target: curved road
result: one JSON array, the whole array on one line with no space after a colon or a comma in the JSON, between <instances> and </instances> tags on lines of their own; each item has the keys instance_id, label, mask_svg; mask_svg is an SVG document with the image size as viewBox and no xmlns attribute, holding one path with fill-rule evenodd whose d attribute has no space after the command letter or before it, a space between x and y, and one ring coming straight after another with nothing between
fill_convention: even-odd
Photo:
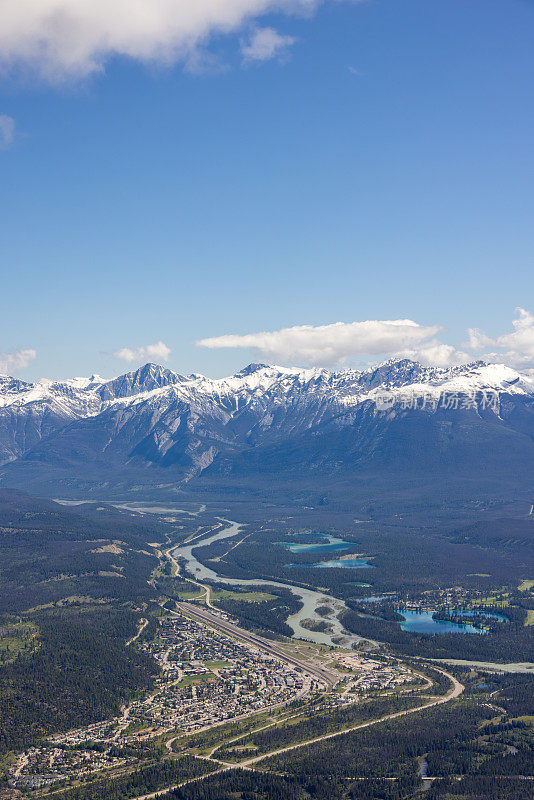
<instances>
[{"instance_id":1,"label":"curved road","mask_svg":"<svg viewBox=\"0 0 534 800\"><path fill-rule=\"evenodd\" d=\"M378 719L359 724L341 731L323 735L306 741L275 750L265 754L240 762L240 766L247 766L258 762L267 758L281 754L339 736L389 720L397 718L445 703L456 698L463 692L465 687L451 675L442 670L437 670L448 677L454 685L446 695L430 701L420 706L386 715Z\"/></svg>"},{"instance_id":2,"label":"curved road","mask_svg":"<svg viewBox=\"0 0 534 800\"><path fill-rule=\"evenodd\" d=\"M338 732L327 734L292 745L234 764L228 764L214 759L213 763L225 765L220 769L208 774L219 774L235 769L246 768L253 769L253 765L268 758L343 735L393 719L417 712L449 702L461 695L465 687L453 676L444 670L433 667L451 681L452 687L446 695L430 701L420 706L389 714L374 720L369 721ZM132 800L152 800L165 793L189 784L205 779L209 775L204 775L188 779L172 786L160 789L152 793L137 797Z\"/></svg>"},{"instance_id":3,"label":"curved road","mask_svg":"<svg viewBox=\"0 0 534 800\"><path fill-rule=\"evenodd\" d=\"M137 640L141 634L148 624L148 619L140 619L139 627L136 634L125 643L126 647L130 646L133 642Z\"/></svg>"}]
</instances>

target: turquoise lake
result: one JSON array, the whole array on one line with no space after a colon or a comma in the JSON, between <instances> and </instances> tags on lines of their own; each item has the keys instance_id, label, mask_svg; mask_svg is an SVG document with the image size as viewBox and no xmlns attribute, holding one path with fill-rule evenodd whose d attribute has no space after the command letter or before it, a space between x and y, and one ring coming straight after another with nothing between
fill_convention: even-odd
<instances>
[{"instance_id":1,"label":"turquoise lake","mask_svg":"<svg viewBox=\"0 0 534 800\"><path fill-rule=\"evenodd\" d=\"M435 619L433 615L436 612L424 611L415 611L401 610L395 609L404 618L404 622L399 623L402 630L409 632L432 634L446 634L450 633L469 634L485 634L485 632L468 623L457 623L443 620Z\"/></svg>"},{"instance_id":2,"label":"turquoise lake","mask_svg":"<svg viewBox=\"0 0 534 800\"><path fill-rule=\"evenodd\" d=\"M365 559L354 557L355 558L339 559L334 559L323 562L321 562L311 565L315 568L349 568L354 569L373 568L373 565L368 563Z\"/></svg>"},{"instance_id":3,"label":"turquoise lake","mask_svg":"<svg viewBox=\"0 0 534 800\"><path fill-rule=\"evenodd\" d=\"M354 545L332 536L324 534L317 534L328 541L323 544L317 543L305 544L301 543L295 544L283 542L276 543L295 553L302 553L341 552L351 548ZM373 565L369 564L366 559L360 558L355 556L354 558L336 559L309 564L287 564L286 567L296 567L331 568L355 569L372 568Z\"/></svg>"},{"instance_id":4,"label":"turquoise lake","mask_svg":"<svg viewBox=\"0 0 534 800\"><path fill-rule=\"evenodd\" d=\"M310 543L312 544L299 543L295 544L286 542L282 542L276 543L295 553L304 552L316 553L314 552L340 552L344 550L350 549L351 545L342 540L326 534L318 534L328 541L325 543Z\"/></svg>"}]
</instances>

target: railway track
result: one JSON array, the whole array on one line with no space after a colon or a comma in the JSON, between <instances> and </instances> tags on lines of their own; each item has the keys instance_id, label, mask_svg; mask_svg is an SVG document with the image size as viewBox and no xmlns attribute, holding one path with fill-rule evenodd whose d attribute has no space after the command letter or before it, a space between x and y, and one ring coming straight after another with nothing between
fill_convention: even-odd
<instances>
[{"instance_id":1,"label":"railway track","mask_svg":"<svg viewBox=\"0 0 534 800\"><path fill-rule=\"evenodd\" d=\"M337 681L333 674L328 670L313 666L293 656L286 653L268 640L221 619L205 610L184 602L177 602L178 608L185 614L206 623L219 630L253 645L290 665L298 668L319 682L326 685L326 689L332 689Z\"/></svg>"}]
</instances>

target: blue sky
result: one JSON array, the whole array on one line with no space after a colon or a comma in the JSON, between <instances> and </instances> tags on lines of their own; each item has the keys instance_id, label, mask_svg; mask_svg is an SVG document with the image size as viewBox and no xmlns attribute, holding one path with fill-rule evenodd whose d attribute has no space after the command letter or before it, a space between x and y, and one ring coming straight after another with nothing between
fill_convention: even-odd
<instances>
[{"instance_id":1,"label":"blue sky","mask_svg":"<svg viewBox=\"0 0 534 800\"><path fill-rule=\"evenodd\" d=\"M228 374L253 359L264 358L294 363L364 363L428 346L425 359L445 343L435 361L463 360L472 353L497 351L512 363L534 367L534 256L534 101L534 3L529 0L369 0L361 3L326 1L304 14L282 13L236 18L224 35L209 30L185 55L182 44L163 64L117 55L112 46L94 58L102 69L91 72L90 57L50 65L13 26L12 41L0 33L0 143L0 259L2 298L0 348L9 371L28 377L120 373L154 352L167 355L167 365L184 373ZM400 342L376 343L375 328L327 328L333 322L415 320L421 331L402 326ZM219 337L274 332L302 325L312 326L313 348L301 349L293 334L226 347ZM468 327L485 332L472 335L472 352L465 345ZM15 358L19 350L35 350L36 358ZM149 351L146 346L160 342L171 350ZM517 306L527 310L512 329ZM127 347L129 362L113 354ZM258 32L269 31L262 50Z\"/></svg>"}]
</instances>

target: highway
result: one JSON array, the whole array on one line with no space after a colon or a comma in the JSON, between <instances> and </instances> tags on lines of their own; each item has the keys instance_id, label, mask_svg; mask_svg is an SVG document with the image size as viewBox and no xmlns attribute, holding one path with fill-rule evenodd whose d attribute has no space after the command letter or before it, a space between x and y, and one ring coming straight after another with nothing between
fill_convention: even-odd
<instances>
[{"instance_id":1,"label":"highway","mask_svg":"<svg viewBox=\"0 0 534 800\"><path fill-rule=\"evenodd\" d=\"M239 766L246 767L273 756L289 752L297 749L340 736L390 720L401 717L439 705L446 703L456 698L463 692L465 687L452 675L440 669L439 671L451 681L452 687L446 695L435 698L422 705L389 714L377 719L371 720L340 731L322 735L318 737L301 742L260 755L239 763Z\"/></svg>"},{"instance_id":2,"label":"highway","mask_svg":"<svg viewBox=\"0 0 534 800\"><path fill-rule=\"evenodd\" d=\"M233 764L229 764L213 759L213 763L223 765L214 774L219 774L236 769L249 769L253 770L256 763L277 755L285 753L323 741L348 734L383 722L415 713L449 702L460 696L465 687L449 673L442 669L437 669L451 681L452 686L446 695L435 698L420 706L389 714L379 718L362 723L342 731L327 734L282 748L277 749L244 761ZM133 800L150 800L180 787L206 779L207 775L203 775L185 780L172 786L136 798ZM208 756L206 760L212 760Z\"/></svg>"}]
</instances>

